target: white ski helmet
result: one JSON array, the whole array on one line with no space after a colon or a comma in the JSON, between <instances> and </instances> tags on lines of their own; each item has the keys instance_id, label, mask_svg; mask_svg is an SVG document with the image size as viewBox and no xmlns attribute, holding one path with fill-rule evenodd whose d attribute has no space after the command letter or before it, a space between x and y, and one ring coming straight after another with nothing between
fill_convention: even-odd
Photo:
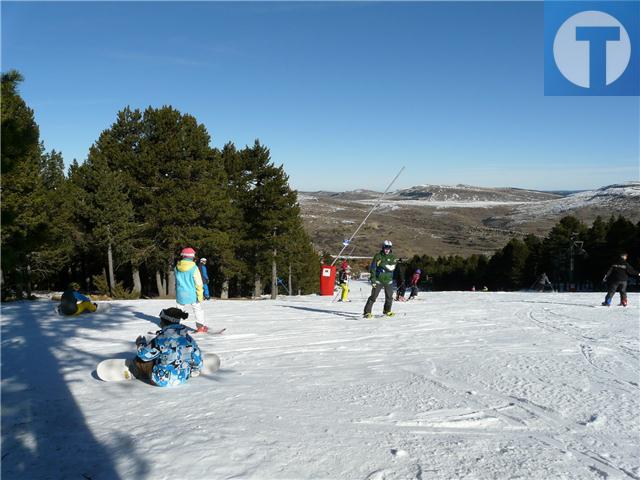
<instances>
[{"instance_id":1,"label":"white ski helmet","mask_svg":"<svg viewBox=\"0 0 640 480\"><path fill-rule=\"evenodd\" d=\"M389 240L385 240L383 243L382 247L383 249L387 248L391 249L392 247L392 242Z\"/></svg>"}]
</instances>

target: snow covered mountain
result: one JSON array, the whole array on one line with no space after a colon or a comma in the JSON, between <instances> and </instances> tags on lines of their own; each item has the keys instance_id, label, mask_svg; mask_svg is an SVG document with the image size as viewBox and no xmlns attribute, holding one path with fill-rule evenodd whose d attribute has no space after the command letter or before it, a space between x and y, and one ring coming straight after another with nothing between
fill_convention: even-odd
<instances>
[{"instance_id":1,"label":"snow covered mountain","mask_svg":"<svg viewBox=\"0 0 640 480\"><path fill-rule=\"evenodd\" d=\"M553 216L569 214L573 211L585 209L601 209L608 210L610 214L626 214L640 211L640 182L625 182L627 183L610 185L594 190L580 192L563 197L519 206L512 217L514 222L526 222L531 215Z\"/></svg>"},{"instance_id":2,"label":"snow covered mountain","mask_svg":"<svg viewBox=\"0 0 640 480\"><path fill-rule=\"evenodd\" d=\"M562 216L573 215L588 223L600 216L622 215L635 222L640 220L640 181L632 181L587 191L576 192L569 195L513 188L489 188L464 185L420 185L388 193L353 243L354 255L364 255L376 248L381 238L389 238L401 246L398 253L403 255L424 254L438 255L483 253L490 254L503 246L511 237L533 233L543 237ZM356 190L345 192L300 192L299 198L305 225L319 250L331 252L339 248L343 239L348 238L380 196L380 192L368 190Z\"/></svg>"},{"instance_id":3,"label":"snow covered mountain","mask_svg":"<svg viewBox=\"0 0 640 480\"><path fill-rule=\"evenodd\" d=\"M486 188L460 184L455 186L437 185L422 185L396 191L389 196L389 199L405 199L426 200L436 202L448 202L452 201L459 202L527 202L557 199L560 195L544 192L512 188Z\"/></svg>"}]
</instances>

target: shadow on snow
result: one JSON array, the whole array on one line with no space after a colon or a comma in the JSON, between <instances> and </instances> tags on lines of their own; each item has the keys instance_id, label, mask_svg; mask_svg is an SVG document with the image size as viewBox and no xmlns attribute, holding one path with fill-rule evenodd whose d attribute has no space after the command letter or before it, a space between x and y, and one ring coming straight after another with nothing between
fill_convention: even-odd
<instances>
[{"instance_id":1,"label":"shadow on snow","mask_svg":"<svg viewBox=\"0 0 640 480\"><path fill-rule=\"evenodd\" d=\"M328 314L332 315L339 316L351 319L359 319L363 315L356 313L352 313L336 310L330 310L308 307L297 306L289 305L279 305L280 307L313 312Z\"/></svg>"},{"instance_id":2,"label":"shadow on snow","mask_svg":"<svg viewBox=\"0 0 640 480\"><path fill-rule=\"evenodd\" d=\"M2 306L2 452L1 473L3 479L32 478L60 478L117 479L121 478L116 469L116 461L120 456L135 463L134 477L143 479L150 469L147 461L136 452L136 439L124 432L111 437L107 445L95 438L89 425L91 418L86 418L69 387L71 380L65 378L63 371L68 374L80 370L88 376L95 372L95 367L104 357L97 352L81 352L74 347L73 339L79 337L77 328L85 328L92 333L105 333L131 318L126 315L83 314L77 317L56 317L52 313L55 303L46 301L36 302L18 302Z\"/></svg>"}]
</instances>

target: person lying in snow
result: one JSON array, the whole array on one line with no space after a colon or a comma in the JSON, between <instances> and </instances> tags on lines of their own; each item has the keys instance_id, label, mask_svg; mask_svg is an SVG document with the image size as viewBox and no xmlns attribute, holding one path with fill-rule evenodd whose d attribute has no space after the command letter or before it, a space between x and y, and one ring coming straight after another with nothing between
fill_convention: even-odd
<instances>
[{"instance_id":1,"label":"person lying in snow","mask_svg":"<svg viewBox=\"0 0 640 480\"><path fill-rule=\"evenodd\" d=\"M62 295L60 304L58 307L58 313L65 315L78 315L84 312L95 312L97 308L97 304L92 302L90 298L80 293L80 285L73 281L68 287L68 288Z\"/></svg>"},{"instance_id":2,"label":"person lying in snow","mask_svg":"<svg viewBox=\"0 0 640 480\"><path fill-rule=\"evenodd\" d=\"M180 324L180 320L188 318L188 313L176 308L168 308L160 312L161 328L153 339L148 342L144 336L140 336L136 339L137 355L130 366L131 373L136 378L161 387L177 386L186 382L189 378L198 376L203 365L202 354L196 342L188 333L189 327Z\"/></svg>"}]
</instances>

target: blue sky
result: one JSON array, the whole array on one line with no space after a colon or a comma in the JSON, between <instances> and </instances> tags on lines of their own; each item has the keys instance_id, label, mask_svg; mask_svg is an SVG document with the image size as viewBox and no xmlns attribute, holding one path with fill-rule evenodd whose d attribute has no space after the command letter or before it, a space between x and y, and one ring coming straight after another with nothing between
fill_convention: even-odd
<instances>
[{"instance_id":1,"label":"blue sky","mask_svg":"<svg viewBox=\"0 0 640 480\"><path fill-rule=\"evenodd\" d=\"M640 103L639 97L544 97L543 7L541 2L357 3L194 3L2 2L2 70L17 69L26 77L20 92L35 113L46 148L62 151L66 162L85 159L89 148L122 108L170 105L197 118L208 129L215 147L232 140L240 148L258 138L269 147L275 164L284 164L292 186L301 190L383 189L402 165L407 168L394 187L422 184L465 184L543 189L585 189L638 178Z\"/></svg>"}]
</instances>

